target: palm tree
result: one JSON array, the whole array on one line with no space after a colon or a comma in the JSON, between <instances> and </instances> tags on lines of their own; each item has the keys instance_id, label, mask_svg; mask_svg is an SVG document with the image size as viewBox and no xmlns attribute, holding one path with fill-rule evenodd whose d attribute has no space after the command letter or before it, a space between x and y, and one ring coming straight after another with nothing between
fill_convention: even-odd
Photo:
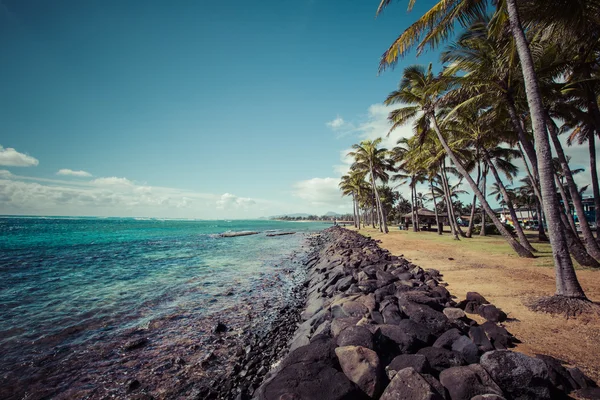
<instances>
[{"instance_id":1,"label":"palm tree","mask_svg":"<svg viewBox=\"0 0 600 400\"><path fill-rule=\"evenodd\" d=\"M424 119L427 125L432 127L440 143L462 177L466 180L498 230L520 257L533 257L532 253L515 240L498 219L489 204L448 143L447 139L442 132L437 120L437 103L440 97L447 89L447 82L433 74L431 63L426 71L422 66L410 66L405 69L398 89L390 94L384 104L404 104L407 105L391 112L389 118L393 124L392 129L407 123L420 115L417 121Z\"/></svg>"},{"instance_id":2,"label":"palm tree","mask_svg":"<svg viewBox=\"0 0 600 400\"><path fill-rule=\"evenodd\" d=\"M339 186L342 191L342 196L352 196L353 204L354 226L360 230L360 219L359 198L364 190L365 183L364 179L365 175L360 172L351 170L349 174L342 176L340 181Z\"/></svg>"},{"instance_id":3,"label":"palm tree","mask_svg":"<svg viewBox=\"0 0 600 400\"><path fill-rule=\"evenodd\" d=\"M380 221L380 231L385 233L389 232L381 204L381 200L377 188L376 181L379 180L385 183L389 180L388 171L392 170L391 164L387 158L388 153L387 149L378 147L383 139L379 138L374 140L365 140L351 147L355 150L347 154L355 159L351 168L358 171L362 171L369 175L369 179L373 190L378 217Z\"/></svg>"},{"instance_id":4,"label":"palm tree","mask_svg":"<svg viewBox=\"0 0 600 400\"><path fill-rule=\"evenodd\" d=\"M546 127L546 120L541 93L536 74L532 55L521 22L516 0L506 0L498 3L494 20L497 27L508 18L511 33L514 39L517 53L520 60L530 117L536 144L536 156L540 185L540 190L546 217L555 266L557 295L575 298L587 299L577 279L569 253L566 239L562 227L561 214L555 188L552 166L552 155ZM467 21L475 16L484 14L487 2L483 0L441 0L417 21L403 32L383 55L380 64L380 69L395 63L399 56L403 55L419 41L421 37L425 36L418 46L420 52L427 43L432 47L448 38L457 21ZM445 141L433 112L432 124L442 144L455 164L459 161L451 154L451 150ZM378 13L392 1L390 0L381 0ZM409 11L414 5L416 0L410 0ZM472 179L465 177L471 185ZM430 114L431 110L425 110Z\"/></svg>"}]
</instances>

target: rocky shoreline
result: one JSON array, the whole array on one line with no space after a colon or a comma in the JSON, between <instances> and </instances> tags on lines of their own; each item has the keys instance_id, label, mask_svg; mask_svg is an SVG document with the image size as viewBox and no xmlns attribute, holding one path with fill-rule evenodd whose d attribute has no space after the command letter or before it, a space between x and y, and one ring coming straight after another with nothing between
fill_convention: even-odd
<instances>
[{"instance_id":1,"label":"rocky shoreline","mask_svg":"<svg viewBox=\"0 0 600 400\"><path fill-rule=\"evenodd\" d=\"M528 356L508 349L517 341L501 324L507 315L477 293L469 293L466 299L457 303L447 290L439 272L432 269L425 270L380 248L375 241L339 227L332 227L322 232L323 249L308 259L307 302L300 316L289 321L299 323L289 347L289 353L269 371L260 388L238 391L237 399L252 398L263 400L288 399L459 399L472 400L531 399L582 398L600 398L597 386L576 367L545 355ZM488 321L480 325L468 317L468 313L481 315Z\"/></svg>"}]
</instances>

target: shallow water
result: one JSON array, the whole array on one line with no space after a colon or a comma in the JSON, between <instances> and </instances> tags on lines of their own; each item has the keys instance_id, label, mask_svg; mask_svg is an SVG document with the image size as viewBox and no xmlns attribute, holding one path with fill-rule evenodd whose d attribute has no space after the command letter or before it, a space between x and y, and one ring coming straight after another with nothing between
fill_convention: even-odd
<instances>
[{"instance_id":1,"label":"shallow water","mask_svg":"<svg viewBox=\"0 0 600 400\"><path fill-rule=\"evenodd\" d=\"M162 319L201 319L205 316L233 309L257 296L258 288L261 301L276 301L291 283L283 271L285 263L300 249L304 235L266 237L265 231L312 232L326 228L327 224L272 221L189 221L79 218L7 218L0 220L0 372L11 371L15 365L27 365L30 359L70 349L75 346L83 347L101 340L109 340L126 331L147 328L149 324ZM228 231L248 231L260 231L258 235L227 238L220 238L216 234ZM187 334L178 324L179 335ZM164 340L174 341L178 340L172 336Z\"/></svg>"}]
</instances>

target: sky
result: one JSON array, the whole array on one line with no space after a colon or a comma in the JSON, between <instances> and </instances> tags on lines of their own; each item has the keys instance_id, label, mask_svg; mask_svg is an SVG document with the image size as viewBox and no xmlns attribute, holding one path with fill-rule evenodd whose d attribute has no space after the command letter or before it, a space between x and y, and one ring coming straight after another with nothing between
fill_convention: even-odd
<instances>
[{"instance_id":1,"label":"sky","mask_svg":"<svg viewBox=\"0 0 600 400\"><path fill-rule=\"evenodd\" d=\"M0 0L0 122L0 214L98 216L123 216L212 219L253 218L290 213L352 212L350 199L341 197L338 187L339 178L350 167L346 154L353 143L386 135L389 129L386 118L390 109L380 103L394 90L405 65L437 63L437 53L405 57L395 69L378 75L378 59L390 43L431 4L421 0L410 14L403 1L391 5L382 16L374 17L379 0L349 2L340 0L183 1L92 0L88 1ZM411 135L408 127L395 132L383 142L390 148L399 137ZM587 164L587 149L570 149L575 161Z\"/></svg>"}]
</instances>

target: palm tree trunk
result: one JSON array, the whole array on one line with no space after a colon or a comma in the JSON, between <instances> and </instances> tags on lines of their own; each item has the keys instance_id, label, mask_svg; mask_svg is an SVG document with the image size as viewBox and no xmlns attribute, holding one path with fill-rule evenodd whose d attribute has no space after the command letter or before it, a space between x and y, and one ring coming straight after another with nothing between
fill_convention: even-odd
<instances>
[{"instance_id":1,"label":"palm tree trunk","mask_svg":"<svg viewBox=\"0 0 600 400\"><path fill-rule=\"evenodd\" d=\"M473 195L473 199L471 208L470 217L469 223L466 235L467 238L471 238L474 225L474 220L476 204L477 199L475 195ZM476 183L478 187L479 187L481 176L481 165L479 161L477 164L477 179Z\"/></svg>"},{"instance_id":2,"label":"palm tree trunk","mask_svg":"<svg viewBox=\"0 0 600 400\"><path fill-rule=\"evenodd\" d=\"M581 196L574 181L572 173L557 134L557 126L546 113L546 118L549 132L563 172L563 176L565 177L571 198L577 214L582 232L585 246L589 254L597 260L600 260L600 248L593 235L586 217ZM566 210L569 206L568 201L565 205Z\"/></svg>"},{"instance_id":3,"label":"palm tree trunk","mask_svg":"<svg viewBox=\"0 0 600 400\"><path fill-rule=\"evenodd\" d=\"M524 233L520 224L512 202L495 166L491 160L488 152L484 148L483 155L485 160L489 167L492 172L501 192L514 223L514 227L520 242L525 248L532 252L538 251L532 247Z\"/></svg>"},{"instance_id":4,"label":"palm tree trunk","mask_svg":"<svg viewBox=\"0 0 600 400\"><path fill-rule=\"evenodd\" d=\"M416 222L415 203L414 191L411 185L411 222L413 230L413 232L417 232Z\"/></svg>"},{"instance_id":5,"label":"palm tree trunk","mask_svg":"<svg viewBox=\"0 0 600 400\"><path fill-rule=\"evenodd\" d=\"M434 113L431 117L434 129L446 153L450 158L459 172L463 177L467 181L478 198L482 206L486 211L497 229L517 254L522 257L534 258L533 254L522 245L516 241L498 219L487 201L473 180L447 143L440 130Z\"/></svg>"},{"instance_id":6,"label":"palm tree trunk","mask_svg":"<svg viewBox=\"0 0 600 400\"><path fill-rule=\"evenodd\" d=\"M567 215L561 212L561 217L562 223L569 249L571 255L580 265L595 268L600 268L600 264L591 256L589 254L578 236L569 229L568 224Z\"/></svg>"},{"instance_id":7,"label":"palm tree trunk","mask_svg":"<svg viewBox=\"0 0 600 400\"><path fill-rule=\"evenodd\" d=\"M352 192L353 211L353 219L354 227L357 228L357 223L356 206L356 200L354 192Z\"/></svg>"},{"instance_id":8,"label":"palm tree trunk","mask_svg":"<svg viewBox=\"0 0 600 400\"><path fill-rule=\"evenodd\" d=\"M594 200L595 208L596 238L600 238L600 231L598 228L598 217L600 214L600 191L597 170L596 152L595 145L595 134L592 130L588 138L588 146L590 162L590 168L592 183L592 189Z\"/></svg>"},{"instance_id":9,"label":"palm tree trunk","mask_svg":"<svg viewBox=\"0 0 600 400\"><path fill-rule=\"evenodd\" d=\"M567 220L567 225L573 233L577 234L577 231L573 215L572 215L570 210L568 198L565 191L563 186L559 180L558 176L559 175L555 174L555 182L561 196L563 203L563 210Z\"/></svg>"},{"instance_id":10,"label":"palm tree trunk","mask_svg":"<svg viewBox=\"0 0 600 400\"><path fill-rule=\"evenodd\" d=\"M446 210L451 231L454 240L459 240L458 233L456 229L455 222L454 224L455 219L454 217L450 199L449 187L445 177L444 171L445 167L445 163L440 166L440 174L442 181L442 185L444 193L446 206Z\"/></svg>"},{"instance_id":11,"label":"palm tree trunk","mask_svg":"<svg viewBox=\"0 0 600 400\"><path fill-rule=\"evenodd\" d=\"M506 3L511 30L521 64L530 114L537 150L537 160L543 205L548 225L548 230L553 253L556 277L556 294L570 297L585 298L585 294L579 283L569 254L568 247L560 221L560 213L554 183L552 167L552 156L545 123L543 104L530 50L519 18L516 0L506 0Z\"/></svg>"},{"instance_id":12,"label":"palm tree trunk","mask_svg":"<svg viewBox=\"0 0 600 400\"><path fill-rule=\"evenodd\" d=\"M415 202L415 219L416 231L420 231L419 211L419 204L416 189L416 182L415 182L413 187L412 188L414 194Z\"/></svg>"},{"instance_id":13,"label":"palm tree trunk","mask_svg":"<svg viewBox=\"0 0 600 400\"><path fill-rule=\"evenodd\" d=\"M456 231L461 237L465 237L465 234L458 223L454 206L452 199L452 195L451 188L449 182L448 176L446 170L445 163L445 159L443 162L444 167L443 172L443 173L446 183L448 190L448 196L450 203L450 208L452 212L454 226Z\"/></svg>"},{"instance_id":14,"label":"palm tree trunk","mask_svg":"<svg viewBox=\"0 0 600 400\"><path fill-rule=\"evenodd\" d=\"M437 231L439 235L442 235L442 230L440 226L439 218L436 199L433 188L433 183L430 179L430 185L432 198L434 205L434 210L435 214L436 224Z\"/></svg>"},{"instance_id":15,"label":"palm tree trunk","mask_svg":"<svg viewBox=\"0 0 600 400\"><path fill-rule=\"evenodd\" d=\"M482 172L481 190L484 198L486 198L487 194L487 171L488 173L487 165L484 165L483 174ZM480 204L482 207L481 212L481 225L480 236L486 236L486 213L481 203Z\"/></svg>"},{"instance_id":16,"label":"palm tree trunk","mask_svg":"<svg viewBox=\"0 0 600 400\"><path fill-rule=\"evenodd\" d=\"M374 175L372 168L371 169L371 179L374 192L375 196L375 200L377 212L377 214L379 221L379 229L383 234L383 232L388 233L387 225L385 222L384 218L381 204L380 199L378 192Z\"/></svg>"}]
</instances>

